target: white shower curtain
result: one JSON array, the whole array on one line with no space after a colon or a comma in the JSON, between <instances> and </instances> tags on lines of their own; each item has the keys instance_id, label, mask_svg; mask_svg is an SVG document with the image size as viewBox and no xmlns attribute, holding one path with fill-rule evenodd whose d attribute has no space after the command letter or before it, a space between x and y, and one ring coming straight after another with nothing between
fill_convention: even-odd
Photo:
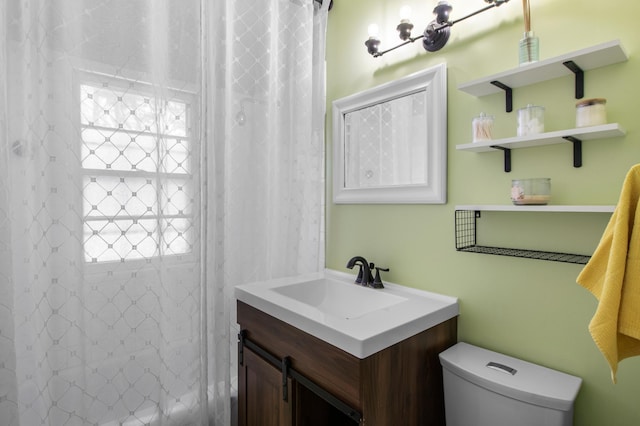
<instances>
[{"instance_id":1,"label":"white shower curtain","mask_svg":"<svg viewBox=\"0 0 640 426\"><path fill-rule=\"evenodd\" d=\"M6 0L0 3L0 426L65 425L227 425L231 423L235 347L233 286L244 282L319 270L323 264L323 219L324 37L327 11L312 0L138 0Z\"/></svg>"}]
</instances>

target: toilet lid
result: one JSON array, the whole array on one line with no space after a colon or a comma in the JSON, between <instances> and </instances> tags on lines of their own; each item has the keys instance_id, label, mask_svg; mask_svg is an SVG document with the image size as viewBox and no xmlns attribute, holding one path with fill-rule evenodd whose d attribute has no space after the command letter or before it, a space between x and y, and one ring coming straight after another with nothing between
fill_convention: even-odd
<instances>
[{"instance_id":1,"label":"toilet lid","mask_svg":"<svg viewBox=\"0 0 640 426\"><path fill-rule=\"evenodd\" d=\"M502 395L540 406L563 411L571 411L582 382L581 378L511 357L462 342L460 342L440 354L440 360L443 368L470 382Z\"/></svg>"}]
</instances>

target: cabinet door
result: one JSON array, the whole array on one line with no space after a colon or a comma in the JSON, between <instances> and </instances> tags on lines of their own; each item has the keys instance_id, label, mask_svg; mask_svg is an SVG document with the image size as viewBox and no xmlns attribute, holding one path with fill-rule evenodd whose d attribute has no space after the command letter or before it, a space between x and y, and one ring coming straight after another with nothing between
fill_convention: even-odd
<instances>
[{"instance_id":1,"label":"cabinet door","mask_svg":"<svg viewBox=\"0 0 640 426\"><path fill-rule=\"evenodd\" d=\"M248 348L244 348L243 364L239 366L239 398L238 403L239 411L238 416L239 426L292 426L293 394L293 389L290 378L287 380L289 392L287 401L283 401L282 372L261 358Z\"/></svg>"},{"instance_id":2,"label":"cabinet door","mask_svg":"<svg viewBox=\"0 0 640 426\"><path fill-rule=\"evenodd\" d=\"M358 422L353 420L300 383L296 382L296 394L295 425L304 426L358 426Z\"/></svg>"}]
</instances>

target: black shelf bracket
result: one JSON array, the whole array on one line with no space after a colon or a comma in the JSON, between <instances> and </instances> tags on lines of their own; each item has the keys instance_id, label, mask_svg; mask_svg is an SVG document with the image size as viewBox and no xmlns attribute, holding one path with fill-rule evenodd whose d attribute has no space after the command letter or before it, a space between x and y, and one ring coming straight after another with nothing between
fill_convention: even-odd
<instances>
[{"instance_id":1,"label":"black shelf bracket","mask_svg":"<svg viewBox=\"0 0 640 426\"><path fill-rule=\"evenodd\" d=\"M564 62L562 64L575 74L575 99L582 99L584 96L584 71L573 61L569 60Z\"/></svg>"},{"instance_id":2,"label":"black shelf bracket","mask_svg":"<svg viewBox=\"0 0 640 426\"><path fill-rule=\"evenodd\" d=\"M582 99L584 96L584 72L573 60L569 60L562 63L564 66L574 73L575 77L575 99ZM508 113L513 111L513 89L505 84L497 80L494 80L489 83L505 91L505 111Z\"/></svg>"},{"instance_id":3,"label":"black shelf bracket","mask_svg":"<svg viewBox=\"0 0 640 426\"><path fill-rule=\"evenodd\" d=\"M582 166L582 141L574 136L564 136L563 139L567 140L573 143L573 165L576 169Z\"/></svg>"},{"instance_id":4,"label":"black shelf bracket","mask_svg":"<svg viewBox=\"0 0 640 426\"><path fill-rule=\"evenodd\" d=\"M495 145L494 145L490 147L494 149L502 150L504 154L504 172L508 173L511 172L511 149Z\"/></svg>"},{"instance_id":5,"label":"black shelf bracket","mask_svg":"<svg viewBox=\"0 0 640 426\"><path fill-rule=\"evenodd\" d=\"M493 85L505 91L505 109L508 113L513 111L513 92L512 88L500 82L500 81L495 80L490 82Z\"/></svg>"},{"instance_id":6,"label":"black shelf bracket","mask_svg":"<svg viewBox=\"0 0 640 426\"><path fill-rule=\"evenodd\" d=\"M586 265L591 256L576 254L523 249L484 246L477 244L477 221L480 217L480 211L476 210L455 210L455 246L457 251L464 252L497 255L560 262Z\"/></svg>"}]
</instances>

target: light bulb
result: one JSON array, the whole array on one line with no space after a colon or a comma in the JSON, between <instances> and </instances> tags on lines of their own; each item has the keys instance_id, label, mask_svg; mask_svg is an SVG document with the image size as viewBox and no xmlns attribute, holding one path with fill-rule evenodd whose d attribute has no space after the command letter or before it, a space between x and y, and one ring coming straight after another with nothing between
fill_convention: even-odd
<instances>
[{"instance_id":1,"label":"light bulb","mask_svg":"<svg viewBox=\"0 0 640 426\"><path fill-rule=\"evenodd\" d=\"M407 5L405 5L400 8L399 14L401 21L409 21L411 16L411 11L412 13L411 7Z\"/></svg>"},{"instance_id":2,"label":"light bulb","mask_svg":"<svg viewBox=\"0 0 640 426\"><path fill-rule=\"evenodd\" d=\"M377 37L379 33L379 28L377 24L373 23L374 24L370 24L368 28L368 34L370 38L377 38Z\"/></svg>"},{"instance_id":3,"label":"light bulb","mask_svg":"<svg viewBox=\"0 0 640 426\"><path fill-rule=\"evenodd\" d=\"M397 29L400 40L406 41L411 38L411 32L414 27L410 20L411 10L410 6L406 6L401 7L400 12L400 22L396 29Z\"/></svg>"}]
</instances>

